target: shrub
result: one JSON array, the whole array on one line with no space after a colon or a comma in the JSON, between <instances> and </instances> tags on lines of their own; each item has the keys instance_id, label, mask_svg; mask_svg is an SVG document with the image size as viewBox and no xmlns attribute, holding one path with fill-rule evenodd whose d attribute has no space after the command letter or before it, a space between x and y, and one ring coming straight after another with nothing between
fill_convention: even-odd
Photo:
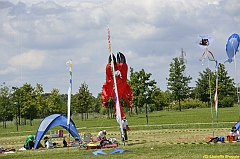
<instances>
[{"instance_id":1,"label":"shrub","mask_svg":"<svg viewBox=\"0 0 240 159\"><path fill-rule=\"evenodd\" d=\"M201 102L202 101L192 99L188 98L190 99L187 99L182 102L181 103L181 108L183 109L198 108L205 108L208 106L206 104Z\"/></svg>"},{"instance_id":2,"label":"shrub","mask_svg":"<svg viewBox=\"0 0 240 159\"><path fill-rule=\"evenodd\" d=\"M100 113L102 115L106 115L107 109L106 111L106 107L101 107L100 110L99 114Z\"/></svg>"},{"instance_id":3,"label":"shrub","mask_svg":"<svg viewBox=\"0 0 240 159\"><path fill-rule=\"evenodd\" d=\"M221 101L220 99L218 104L219 108L228 107L233 107L234 105L234 99L232 97L226 96L228 97L224 97Z\"/></svg>"}]
</instances>

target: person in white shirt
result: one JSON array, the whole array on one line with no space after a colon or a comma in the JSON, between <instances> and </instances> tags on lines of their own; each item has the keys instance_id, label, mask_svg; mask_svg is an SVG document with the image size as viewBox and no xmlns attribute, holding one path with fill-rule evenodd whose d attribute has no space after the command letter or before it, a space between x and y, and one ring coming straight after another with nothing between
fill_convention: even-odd
<instances>
[{"instance_id":1,"label":"person in white shirt","mask_svg":"<svg viewBox=\"0 0 240 159\"><path fill-rule=\"evenodd\" d=\"M131 130L130 129L128 125L128 122L125 116L122 121L123 132L124 136L124 140L128 140L127 131Z\"/></svg>"},{"instance_id":2,"label":"person in white shirt","mask_svg":"<svg viewBox=\"0 0 240 159\"><path fill-rule=\"evenodd\" d=\"M240 139L239 132L236 128L235 126L233 127L232 128L232 129L230 133L231 134L234 136L235 136L235 140L236 140Z\"/></svg>"},{"instance_id":3,"label":"person in white shirt","mask_svg":"<svg viewBox=\"0 0 240 159\"><path fill-rule=\"evenodd\" d=\"M98 133L97 140L102 141L102 140L106 140L106 130L102 130Z\"/></svg>"}]
</instances>

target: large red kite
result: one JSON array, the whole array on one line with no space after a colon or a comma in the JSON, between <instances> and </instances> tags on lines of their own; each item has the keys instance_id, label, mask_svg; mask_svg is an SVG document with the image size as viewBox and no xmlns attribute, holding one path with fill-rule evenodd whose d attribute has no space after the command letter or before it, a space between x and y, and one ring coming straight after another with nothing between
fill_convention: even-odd
<instances>
[{"instance_id":1,"label":"large red kite","mask_svg":"<svg viewBox=\"0 0 240 159\"><path fill-rule=\"evenodd\" d=\"M124 56L121 52L117 53L117 62L115 57L113 54L113 61L112 63L111 56L109 56L108 64L106 66L106 83L103 85L102 90L102 106L105 106L106 103L109 99L111 97L116 101L116 94L114 90L114 85L113 72L112 65L114 65L114 74L116 78L116 82L117 88L118 98L120 102L121 97L122 98L126 101L129 106L132 107L131 103L129 102L133 100L133 94L129 84L127 83L127 79L128 65L127 65L125 56ZM122 105L120 104L121 117L123 118L125 116L123 111L122 109ZM115 102L114 106L116 110L116 102Z\"/></svg>"}]
</instances>

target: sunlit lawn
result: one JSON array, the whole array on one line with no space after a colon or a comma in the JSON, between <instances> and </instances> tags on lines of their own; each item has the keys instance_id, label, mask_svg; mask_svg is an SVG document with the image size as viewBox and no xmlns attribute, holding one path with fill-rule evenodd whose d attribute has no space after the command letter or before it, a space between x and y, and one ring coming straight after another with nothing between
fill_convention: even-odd
<instances>
[{"instance_id":1,"label":"sunlit lawn","mask_svg":"<svg viewBox=\"0 0 240 159\"><path fill-rule=\"evenodd\" d=\"M205 157L212 158L218 158L230 156L236 156L240 158L240 150L239 152L240 143L227 143L208 144L208 136L224 136L226 141L226 137L233 125L239 120L238 107L231 108L225 108L219 109L219 117L217 123L214 110L212 117L211 109L207 108L199 109L193 109L178 111L166 111L149 113L148 124L146 124L146 117L144 113L127 117L131 130L129 133L129 141L125 143L125 147L122 143L119 148L132 151L120 154L109 154L114 149L102 149L108 154L103 157L106 158L139 158L137 159L146 158L201 158ZM0 158L50 158L54 159L65 158L102 158L103 156L87 156L85 155L97 150L86 150L83 148L72 147L68 148L57 148L49 150L42 149L26 151L22 152L18 151L14 154L0 154ZM94 116L90 115L88 120L82 122L79 117L72 117L75 124L78 129L79 133L88 132L92 133L93 137L95 138L99 130L103 129L107 130L108 137L116 137L119 141L119 127L115 119L109 119L105 116L98 118L94 118ZM16 132L16 126L12 123L8 123L7 129L0 128L0 146L6 147L12 147L17 150L23 146L23 143L27 135L31 134L35 135L36 131L41 120L34 120L34 126L20 126L18 132ZM59 127L56 127L50 130L52 131L56 131L63 128ZM61 140L54 141L61 144ZM64 130L64 134L68 135L67 131ZM46 135L50 135L48 131Z\"/></svg>"}]
</instances>

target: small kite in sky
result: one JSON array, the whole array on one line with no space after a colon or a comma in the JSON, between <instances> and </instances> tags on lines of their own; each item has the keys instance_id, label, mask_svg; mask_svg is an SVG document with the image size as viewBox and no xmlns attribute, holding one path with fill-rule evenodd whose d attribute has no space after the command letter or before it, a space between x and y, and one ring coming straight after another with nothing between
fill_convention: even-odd
<instances>
[{"instance_id":1,"label":"small kite in sky","mask_svg":"<svg viewBox=\"0 0 240 159\"><path fill-rule=\"evenodd\" d=\"M196 43L197 43L200 48L205 49L210 46L211 46L214 39L213 37L209 36L198 36Z\"/></svg>"},{"instance_id":2,"label":"small kite in sky","mask_svg":"<svg viewBox=\"0 0 240 159\"><path fill-rule=\"evenodd\" d=\"M205 49L205 51L204 51L200 60L202 63L204 59L207 58L211 61L215 61L215 59L213 53L207 48L210 46L211 46L214 39L213 37L209 36L198 36L197 40L196 42L198 46L202 49Z\"/></svg>"}]
</instances>

